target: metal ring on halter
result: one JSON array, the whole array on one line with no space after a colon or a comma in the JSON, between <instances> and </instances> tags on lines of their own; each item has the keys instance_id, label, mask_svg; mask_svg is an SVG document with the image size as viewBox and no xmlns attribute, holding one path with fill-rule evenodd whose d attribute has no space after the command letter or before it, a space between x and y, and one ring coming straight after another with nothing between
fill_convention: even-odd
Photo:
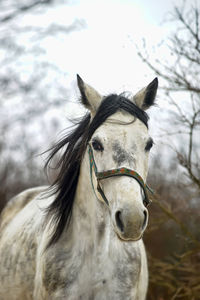
<instances>
[{"instance_id":1,"label":"metal ring on halter","mask_svg":"<svg viewBox=\"0 0 200 300\"><path fill-rule=\"evenodd\" d=\"M139 183L142 188L144 192L145 199L143 200L146 202L146 206L148 206L151 202L151 201L148 196L147 190L149 190L153 194L153 190L146 184L144 182L141 176L135 171L124 167L105 171L101 172L98 172L96 164L94 158L93 152L91 147L89 143L88 145L88 150L90 165L90 175L92 187L95 194L98 200L98 198L94 188L92 176L92 169L94 169L95 175L97 179L97 189L98 191L101 195L106 204L109 206L109 203L100 185L100 180L116 176L128 176L133 178Z\"/></svg>"}]
</instances>

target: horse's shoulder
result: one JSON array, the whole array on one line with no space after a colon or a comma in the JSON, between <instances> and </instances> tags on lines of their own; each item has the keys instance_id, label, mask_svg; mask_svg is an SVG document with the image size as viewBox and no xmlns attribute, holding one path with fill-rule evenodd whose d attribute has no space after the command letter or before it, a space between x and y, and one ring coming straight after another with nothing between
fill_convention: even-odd
<instances>
[{"instance_id":1,"label":"horse's shoulder","mask_svg":"<svg viewBox=\"0 0 200 300\"><path fill-rule=\"evenodd\" d=\"M20 193L14 197L10 200L9 200L7 204L3 210L0 217L0 224L1 230L14 218L16 214L20 211L29 203L33 200L41 193L45 191L46 187L42 186L41 187L37 187L28 189Z\"/></svg>"}]
</instances>

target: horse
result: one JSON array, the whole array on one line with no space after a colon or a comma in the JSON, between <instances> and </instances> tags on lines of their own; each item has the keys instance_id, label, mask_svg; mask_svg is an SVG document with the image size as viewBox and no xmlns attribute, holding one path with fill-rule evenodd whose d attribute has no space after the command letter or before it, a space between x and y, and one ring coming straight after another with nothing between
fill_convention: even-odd
<instances>
[{"instance_id":1,"label":"horse","mask_svg":"<svg viewBox=\"0 0 200 300\"><path fill-rule=\"evenodd\" d=\"M81 77L77 74L77 84L80 91L81 104L87 109L86 114L51 149L46 164L47 169L57 157L57 176L50 186L32 188L22 192L10 200L1 213L0 234L0 300L76 300L133 299L145 300L148 286L148 270L146 253L142 238L148 222L148 212L147 207L149 203L148 188L146 181L148 169L148 159L150 150L153 145L153 141L148 132L148 121L149 117L146 110L154 104L158 85L157 78L133 96L129 96L125 93L102 96L92 87L83 81Z\"/></svg>"}]
</instances>

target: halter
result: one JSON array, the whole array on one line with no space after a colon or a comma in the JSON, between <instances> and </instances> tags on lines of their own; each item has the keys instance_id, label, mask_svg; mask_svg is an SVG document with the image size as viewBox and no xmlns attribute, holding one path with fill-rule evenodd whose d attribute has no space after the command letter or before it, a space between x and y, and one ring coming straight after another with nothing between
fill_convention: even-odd
<instances>
[{"instance_id":1,"label":"halter","mask_svg":"<svg viewBox=\"0 0 200 300\"><path fill-rule=\"evenodd\" d=\"M92 176L92 169L94 170L97 181L97 189L98 191L101 195L106 204L109 206L109 203L100 185L100 180L116 176L128 176L133 178L139 183L142 188L144 192L144 197L145 195L143 202L145 202L147 207L151 202L151 201L148 196L147 190L149 190L153 194L153 190L146 184L144 182L141 176L135 171L124 167L120 168L113 169L101 172L98 172L96 164L94 158L93 151L89 143L88 145L88 150L90 166L90 175L92 187L97 199L98 199L94 188Z\"/></svg>"}]
</instances>

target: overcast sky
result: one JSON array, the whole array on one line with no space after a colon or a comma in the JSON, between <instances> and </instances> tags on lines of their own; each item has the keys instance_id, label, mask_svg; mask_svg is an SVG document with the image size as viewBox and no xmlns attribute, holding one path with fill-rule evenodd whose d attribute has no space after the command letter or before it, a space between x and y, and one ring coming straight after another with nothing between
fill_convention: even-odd
<instances>
[{"instance_id":1,"label":"overcast sky","mask_svg":"<svg viewBox=\"0 0 200 300\"><path fill-rule=\"evenodd\" d=\"M81 1L71 1L72 5L68 6L64 10L62 5L56 9L60 23L71 22L75 19L82 19L86 22L84 29L72 33L60 40L60 45L49 45L48 50L48 54L51 59L56 61L56 64L63 70L67 70L71 79L78 73L83 77L83 79L94 85L103 92L109 92L115 89L123 90L141 86L151 80L153 75L141 62L136 53L135 44L142 46L142 39L146 40L147 44L150 49L162 40L166 38L169 31L169 26L165 23L161 25L162 22L167 16L168 11L172 8L172 1L167 1L163 2L154 0L127 0L123 1L113 0L87 0ZM51 11L55 19L55 12Z\"/></svg>"},{"instance_id":2,"label":"overcast sky","mask_svg":"<svg viewBox=\"0 0 200 300\"><path fill-rule=\"evenodd\" d=\"M150 50L163 40L167 38L171 25L162 21L167 18L169 12L174 6L174 1L138 0L77 0L73 1L62 1L67 4L56 5L49 9L46 15L38 15L37 20L37 24L43 26L55 22L62 25L66 25L70 26L75 20L81 20L83 26L77 30L72 32L67 35L60 35L55 44L55 39L50 37L45 39L42 46L45 47L49 61L53 61L61 70L67 74L66 81L69 86L74 79L77 72L86 81L95 86L101 92L107 93L114 91L130 90L135 90L153 79L154 75L141 61L136 54L136 45L142 48L142 40L145 39ZM35 16L33 16L33 20L28 16L24 18L24 23L35 21ZM158 53L159 58L166 56L165 49L162 47L162 52ZM176 5L183 2L180 0L176 0Z\"/></svg>"}]
</instances>

